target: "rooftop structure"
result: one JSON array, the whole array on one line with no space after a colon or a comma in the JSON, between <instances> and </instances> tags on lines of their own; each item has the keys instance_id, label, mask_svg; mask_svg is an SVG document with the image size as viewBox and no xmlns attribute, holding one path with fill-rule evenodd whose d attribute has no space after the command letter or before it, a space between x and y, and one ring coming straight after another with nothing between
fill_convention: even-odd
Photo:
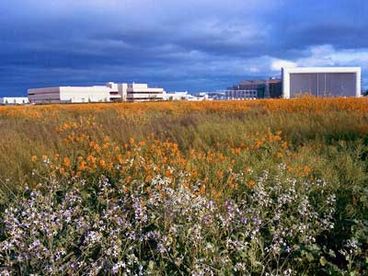
<instances>
[{"instance_id":1,"label":"rooftop structure","mask_svg":"<svg viewBox=\"0 0 368 276\"><path fill-rule=\"evenodd\" d=\"M283 88L283 98L292 98L302 94L308 94L320 97L361 97L361 67L300 67L296 68L282 68Z\"/></svg>"}]
</instances>

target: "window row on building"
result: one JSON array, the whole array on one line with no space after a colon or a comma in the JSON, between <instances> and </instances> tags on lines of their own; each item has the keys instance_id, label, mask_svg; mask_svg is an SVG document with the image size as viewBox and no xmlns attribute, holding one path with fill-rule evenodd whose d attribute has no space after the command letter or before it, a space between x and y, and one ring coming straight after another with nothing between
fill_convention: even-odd
<instances>
[{"instance_id":1,"label":"window row on building","mask_svg":"<svg viewBox=\"0 0 368 276\"><path fill-rule=\"evenodd\" d=\"M254 90L246 90L234 89L230 89L232 90L227 90L225 91L225 95L226 99L253 99L257 98L257 90L253 89Z\"/></svg>"}]
</instances>

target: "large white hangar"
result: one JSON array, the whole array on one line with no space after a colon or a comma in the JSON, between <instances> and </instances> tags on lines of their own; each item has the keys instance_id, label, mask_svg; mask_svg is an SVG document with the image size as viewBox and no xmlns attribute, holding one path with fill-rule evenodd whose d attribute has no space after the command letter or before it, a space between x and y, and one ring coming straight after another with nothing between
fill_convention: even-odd
<instances>
[{"instance_id":1,"label":"large white hangar","mask_svg":"<svg viewBox=\"0 0 368 276\"><path fill-rule=\"evenodd\" d=\"M297 67L295 68L283 68L282 71L283 93L283 98L293 98L304 94L308 94L319 97L361 97L361 67Z\"/></svg>"}]
</instances>

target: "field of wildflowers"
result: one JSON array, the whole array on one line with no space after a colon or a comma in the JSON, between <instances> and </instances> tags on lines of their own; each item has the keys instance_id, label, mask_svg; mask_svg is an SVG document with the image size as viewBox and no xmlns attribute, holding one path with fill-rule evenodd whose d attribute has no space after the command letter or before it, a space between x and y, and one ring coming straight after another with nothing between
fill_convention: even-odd
<instances>
[{"instance_id":1,"label":"field of wildflowers","mask_svg":"<svg viewBox=\"0 0 368 276\"><path fill-rule=\"evenodd\" d=\"M363 275L368 274L368 99L328 99L303 98L292 100L261 100L245 102L179 102L111 104L55 105L0 108L0 274L40 274L195 275L298 275L302 274Z\"/></svg>"}]
</instances>

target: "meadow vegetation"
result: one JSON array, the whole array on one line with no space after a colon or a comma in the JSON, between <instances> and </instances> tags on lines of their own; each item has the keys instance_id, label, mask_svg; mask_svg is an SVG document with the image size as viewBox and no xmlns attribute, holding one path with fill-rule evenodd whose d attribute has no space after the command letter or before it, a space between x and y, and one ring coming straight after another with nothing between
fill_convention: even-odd
<instances>
[{"instance_id":1,"label":"meadow vegetation","mask_svg":"<svg viewBox=\"0 0 368 276\"><path fill-rule=\"evenodd\" d=\"M302 274L365 275L368 271L368 99L327 99L303 98L291 100L270 100L219 102L173 102L116 104L54 105L0 108L0 274L40 274L195 275L259 275L298 275Z\"/></svg>"}]
</instances>

